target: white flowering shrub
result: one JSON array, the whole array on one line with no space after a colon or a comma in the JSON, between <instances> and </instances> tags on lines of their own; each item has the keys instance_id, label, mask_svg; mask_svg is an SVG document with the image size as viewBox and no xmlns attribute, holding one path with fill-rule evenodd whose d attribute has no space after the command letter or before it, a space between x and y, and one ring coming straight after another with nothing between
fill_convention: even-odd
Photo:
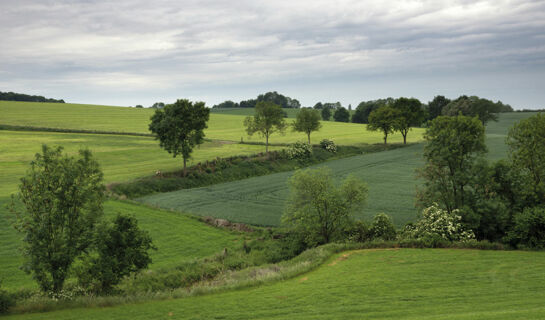
<instances>
[{"instance_id":1,"label":"white flowering shrub","mask_svg":"<svg viewBox=\"0 0 545 320\"><path fill-rule=\"evenodd\" d=\"M445 240L452 241L467 241L475 238L473 231L468 229L465 229L461 221L462 217L458 214L458 210L455 210L451 213L438 207L437 203L423 210L421 219L415 223L409 231L414 238L432 238L439 237Z\"/></svg>"},{"instance_id":2,"label":"white flowering shrub","mask_svg":"<svg viewBox=\"0 0 545 320\"><path fill-rule=\"evenodd\" d=\"M325 150L332 153L336 153L337 151L337 147L333 141L326 139L322 139L324 140L320 141L320 147Z\"/></svg>"},{"instance_id":3,"label":"white flowering shrub","mask_svg":"<svg viewBox=\"0 0 545 320\"><path fill-rule=\"evenodd\" d=\"M287 155L289 159L305 159L309 158L312 154L312 147L310 144L302 142L297 142L293 144L286 150Z\"/></svg>"}]
</instances>

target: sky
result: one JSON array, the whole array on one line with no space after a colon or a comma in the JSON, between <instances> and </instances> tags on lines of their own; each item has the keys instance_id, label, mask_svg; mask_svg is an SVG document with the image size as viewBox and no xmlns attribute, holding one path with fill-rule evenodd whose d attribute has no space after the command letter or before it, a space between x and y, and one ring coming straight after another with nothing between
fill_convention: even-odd
<instances>
[{"instance_id":1,"label":"sky","mask_svg":"<svg viewBox=\"0 0 545 320\"><path fill-rule=\"evenodd\" d=\"M545 108L545 1L388 0L330 1L315 0L233 1L118 0L114 1L84 0L0 0L0 90L42 95L75 103L133 106L137 104L148 106L159 101L169 103L181 98L206 102L208 107L225 100L237 101L254 98L261 93L275 91L299 100L303 106L311 106L319 101L356 105L361 101L400 96L415 97L426 103L438 94L453 98L463 94L479 96L508 103L516 109Z\"/></svg>"}]
</instances>

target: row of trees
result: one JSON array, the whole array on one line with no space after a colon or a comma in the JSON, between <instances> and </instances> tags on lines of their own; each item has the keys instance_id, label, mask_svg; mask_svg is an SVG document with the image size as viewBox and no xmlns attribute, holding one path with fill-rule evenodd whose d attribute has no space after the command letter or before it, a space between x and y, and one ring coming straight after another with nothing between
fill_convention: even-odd
<instances>
[{"instance_id":1,"label":"row of trees","mask_svg":"<svg viewBox=\"0 0 545 320\"><path fill-rule=\"evenodd\" d=\"M256 99L243 100L238 103L228 100L213 106L213 108L255 108L258 102L270 102L278 105L282 108L300 108L301 106L300 102L296 99L291 98L283 95L275 91L271 92L268 92L264 94L260 94Z\"/></svg>"},{"instance_id":2,"label":"row of trees","mask_svg":"<svg viewBox=\"0 0 545 320\"><path fill-rule=\"evenodd\" d=\"M65 103L65 101L61 99L59 99L45 98L44 96L32 95L10 92L1 92L0 90L0 100L13 101L39 102L63 103Z\"/></svg>"}]
</instances>

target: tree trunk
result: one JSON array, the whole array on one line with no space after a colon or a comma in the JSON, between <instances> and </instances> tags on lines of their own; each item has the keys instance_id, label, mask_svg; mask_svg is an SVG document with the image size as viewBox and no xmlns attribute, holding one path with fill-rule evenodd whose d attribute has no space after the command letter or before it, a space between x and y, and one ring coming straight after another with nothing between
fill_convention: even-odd
<instances>
[{"instance_id":1,"label":"tree trunk","mask_svg":"<svg viewBox=\"0 0 545 320\"><path fill-rule=\"evenodd\" d=\"M403 135L403 141L405 145L406 143L406 139L407 133L406 133L404 134Z\"/></svg>"},{"instance_id":2,"label":"tree trunk","mask_svg":"<svg viewBox=\"0 0 545 320\"><path fill-rule=\"evenodd\" d=\"M388 137L387 133L385 133L384 138L384 143L386 146L387 142L387 135Z\"/></svg>"},{"instance_id":3,"label":"tree trunk","mask_svg":"<svg viewBox=\"0 0 545 320\"><path fill-rule=\"evenodd\" d=\"M310 146L311 141L310 143L310 133L306 134L308 135L308 143Z\"/></svg>"},{"instance_id":4,"label":"tree trunk","mask_svg":"<svg viewBox=\"0 0 545 320\"><path fill-rule=\"evenodd\" d=\"M268 138L269 138L267 134L266 136L266 153L268 156Z\"/></svg>"},{"instance_id":5,"label":"tree trunk","mask_svg":"<svg viewBox=\"0 0 545 320\"><path fill-rule=\"evenodd\" d=\"M183 158L183 176L186 177L187 173L187 166L186 164L187 160L184 156Z\"/></svg>"}]
</instances>

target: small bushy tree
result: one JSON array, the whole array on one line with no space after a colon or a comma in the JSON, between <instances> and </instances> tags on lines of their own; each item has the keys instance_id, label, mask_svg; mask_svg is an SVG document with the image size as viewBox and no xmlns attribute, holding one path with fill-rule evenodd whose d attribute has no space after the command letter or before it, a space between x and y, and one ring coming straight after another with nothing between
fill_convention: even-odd
<instances>
[{"instance_id":1,"label":"small bushy tree","mask_svg":"<svg viewBox=\"0 0 545 320\"><path fill-rule=\"evenodd\" d=\"M425 118L425 113L419 100L415 98L408 98L403 97L396 99L392 106L395 109L399 111L399 117L395 123L394 129L398 131L402 134L404 144L406 144L408 132L411 130L411 127L416 127L421 125Z\"/></svg>"},{"instance_id":2,"label":"small bushy tree","mask_svg":"<svg viewBox=\"0 0 545 320\"><path fill-rule=\"evenodd\" d=\"M298 132L302 132L307 134L308 140L308 144L311 144L310 136L312 132L317 131L321 128L320 117L319 111L314 109L304 108L298 112L296 119L293 124L293 130Z\"/></svg>"},{"instance_id":3,"label":"small bushy tree","mask_svg":"<svg viewBox=\"0 0 545 320\"><path fill-rule=\"evenodd\" d=\"M306 243L310 246L327 243L340 237L346 225L352 221L351 214L355 207L364 203L367 195L367 187L363 182L353 177L347 177L339 188L335 185L330 171L322 169L315 170L307 169L308 170L297 171L290 180L290 197L287 203L282 219L283 224L304 235Z\"/></svg>"},{"instance_id":4,"label":"small bushy tree","mask_svg":"<svg viewBox=\"0 0 545 320\"><path fill-rule=\"evenodd\" d=\"M23 205L23 211L18 211L15 207L15 202L12 202L12 209L17 215L17 229L24 234L24 243L23 250L25 261L23 266L24 270L31 274L43 291L59 292L62 288L74 261L91 245L96 223L103 213L102 206L105 188L103 184L103 176L97 161L93 158L89 150L80 150L78 158L62 154L62 147L52 148L43 145L41 154L36 154L35 160L31 164L31 168L21 180L19 198Z\"/></svg>"},{"instance_id":5,"label":"small bushy tree","mask_svg":"<svg viewBox=\"0 0 545 320\"><path fill-rule=\"evenodd\" d=\"M523 212L516 215L515 216L513 229L508 233L507 240L509 242L514 246L535 248L541 249L545 249L545 207L536 207L534 208L526 208Z\"/></svg>"},{"instance_id":6,"label":"small bushy tree","mask_svg":"<svg viewBox=\"0 0 545 320\"><path fill-rule=\"evenodd\" d=\"M7 313L10 307L14 305L15 303L14 299L12 298L10 294L1 288L1 281L0 284L0 314Z\"/></svg>"},{"instance_id":7,"label":"small bushy tree","mask_svg":"<svg viewBox=\"0 0 545 320\"><path fill-rule=\"evenodd\" d=\"M388 134L393 133L396 127L397 122L400 116L400 112L399 111L388 106L384 106L377 109L371 112L368 119L368 123L367 130L374 131L381 131L384 135L384 144L387 144L387 140Z\"/></svg>"},{"instance_id":8,"label":"small bushy tree","mask_svg":"<svg viewBox=\"0 0 545 320\"><path fill-rule=\"evenodd\" d=\"M464 241L474 239L475 235L471 230L467 230L463 224L462 219L457 210L450 213L446 210L439 208L438 204L433 204L433 205L423 210L422 216L414 225L411 236L415 238L434 238L438 237L448 241Z\"/></svg>"},{"instance_id":9,"label":"small bushy tree","mask_svg":"<svg viewBox=\"0 0 545 320\"><path fill-rule=\"evenodd\" d=\"M374 218L372 224L370 228L370 233L374 239L380 239L388 241L389 240L395 240L397 233L391 217L384 213L378 213Z\"/></svg>"},{"instance_id":10,"label":"small bushy tree","mask_svg":"<svg viewBox=\"0 0 545 320\"><path fill-rule=\"evenodd\" d=\"M283 111L281 107L271 102L259 101L255 107L255 115L247 117L244 122L248 135L253 135L254 133L258 133L266 139L266 151L268 154L268 144L270 135L276 132L284 133L287 125L286 124Z\"/></svg>"},{"instance_id":11,"label":"small bushy tree","mask_svg":"<svg viewBox=\"0 0 545 320\"><path fill-rule=\"evenodd\" d=\"M286 150L287 155L289 159L301 159L299 160L311 158L312 154L312 147L310 144L302 142L297 142L289 146Z\"/></svg>"},{"instance_id":12,"label":"small bushy tree","mask_svg":"<svg viewBox=\"0 0 545 320\"><path fill-rule=\"evenodd\" d=\"M329 121L331 117L331 109L329 108L323 108L322 106L321 111L321 116L324 121ZM315 107L316 109L316 106Z\"/></svg>"},{"instance_id":13,"label":"small bushy tree","mask_svg":"<svg viewBox=\"0 0 545 320\"><path fill-rule=\"evenodd\" d=\"M350 120L350 115L349 111L345 108L344 107L340 107L335 110L333 117L336 122L349 122Z\"/></svg>"}]
</instances>

